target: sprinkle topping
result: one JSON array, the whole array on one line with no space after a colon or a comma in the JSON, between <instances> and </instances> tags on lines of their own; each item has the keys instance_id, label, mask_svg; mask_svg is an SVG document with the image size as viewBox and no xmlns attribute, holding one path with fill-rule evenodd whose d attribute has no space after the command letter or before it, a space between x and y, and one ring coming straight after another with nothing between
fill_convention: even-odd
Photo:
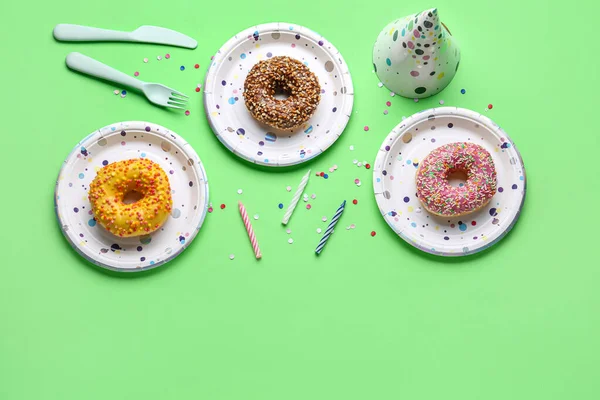
<instances>
[{"instance_id":1,"label":"sprinkle topping","mask_svg":"<svg viewBox=\"0 0 600 400\"><path fill-rule=\"evenodd\" d=\"M140 158L121 161L109 164L100 169L90 185L88 197L91 204L95 220L110 232L118 236L125 237L138 236L154 232L165 222L172 210L172 201L170 185L167 175L159 165L146 158ZM143 197L139 200L130 204L122 202L126 195L131 192L136 192Z\"/></svg>"},{"instance_id":2,"label":"sprinkle topping","mask_svg":"<svg viewBox=\"0 0 600 400\"><path fill-rule=\"evenodd\" d=\"M463 142L457 142L438 147L423 159L416 174L416 182L418 198L427 210L435 214L443 216L455 216L467 214L480 208L487 204L496 192L497 184L496 170L491 155L481 146ZM460 187L453 187L448 182L449 175L460 171L466 173L467 177L466 185Z\"/></svg>"}]
</instances>

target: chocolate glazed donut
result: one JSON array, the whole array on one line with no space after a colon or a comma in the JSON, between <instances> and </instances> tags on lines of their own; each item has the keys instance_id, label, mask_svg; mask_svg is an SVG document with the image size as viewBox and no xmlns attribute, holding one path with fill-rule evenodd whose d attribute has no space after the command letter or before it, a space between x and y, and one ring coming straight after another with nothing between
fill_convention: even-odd
<instances>
[{"instance_id":1,"label":"chocolate glazed donut","mask_svg":"<svg viewBox=\"0 0 600 400\"><path fill-rule=\"evenodd\" d=\"M298 60L285 56L278 56L270 59L261 61L254 65L246 78L244 86L244 97L246 106L253 117L259 121L281 130L296 128L309 120L314 113L320 101L320 95L321 89L316 76L308 67ZM278 90L290 95L285 99L280 100L273 97Z\"/></svg>"}]
</instances>

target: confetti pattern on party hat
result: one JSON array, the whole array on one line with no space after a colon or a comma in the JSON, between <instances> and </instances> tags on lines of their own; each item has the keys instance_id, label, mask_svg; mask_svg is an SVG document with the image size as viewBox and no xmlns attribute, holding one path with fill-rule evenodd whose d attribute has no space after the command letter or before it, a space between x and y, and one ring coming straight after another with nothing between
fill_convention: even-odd
<instances>
[{"instance_id":1,"label":"confetti pattern on party hat","mask_svg":"<svg viewBox=\"0 0 600 400\"><path fill-rule=\"evenodd\" d=\"M449 84L455 75L460 61L460 47L445 25L440 21L438 11L435 7L428 10L396 20L385 27L378 37L374 46L373 55L373 63L375 71L380 81L390 90L405 97L417 99L431 96L437 94Z\"/></svg>"}]
</instances>

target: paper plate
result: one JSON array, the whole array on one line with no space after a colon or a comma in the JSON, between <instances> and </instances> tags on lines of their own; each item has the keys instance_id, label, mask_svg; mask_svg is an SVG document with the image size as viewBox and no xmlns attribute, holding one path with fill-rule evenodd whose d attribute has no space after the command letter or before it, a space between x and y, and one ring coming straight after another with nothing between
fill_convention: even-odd
<instances>
[{"instance_id":1,"label":"paper plate","mask_svg":"<svg viewBox=\"0 0 600 400\"><path fill-rule=\"evenodd\" d=\"M526 192L526 179L524 166L519 152L507 134L496 124L485 116L467 109L443 107L422 111L404 120L388 134L379 151L374 168L374 191L379 208L386 221L399 236L412 245L429 253L445 256L457 256L473 254L495 244L512 228L519 216ZM498 190L487 206L476 212L462 217L444 218L429 213L421 204L416 195L415 175L420 161L435 148L452 142L471 142L484 147L492 156L497 172Z\"/></svg>"},{"instance_id":2,"label":"paper plate","mask_svg":"<svg viewBox=\"0 0 600 400\"><path fill-rule=\"evenodd\" d=\"M350 117L353 104L353 87L348 67L338 50L321 36L305 27L286 23L270 23L253 27L241 32L227 42L214 57L205 80L204 104L207 117L212 129L221 142L236 155L257 164L272 166L287 166L301 163L317 156L333 144L342 133ZM242 93L246 76L252 67L261 60L265 60L274 56L288 56L304 62L317 76L322 89L321 100L316 112L306 124L294 130L282 131L256 121L247 110Z\"/></svg>"},{"instance_id":3,"label":"paper plate","mask_svg":"<svg viewBox=\"0 0 600 400\"><path fill-rule=\"evenodd\" d=\"M198 156L191 146L180 136L159 125L143 122L133 121L110 125L92 133L78 144L65 161L60 171L55 188L55 210L63 233L74 249L85 258L96 265L113 270L124 271L138 271L153 268L168 262L182 252L192 241L203 223L208 207L208 185L205 171ZM131 158L148 158L161 165L169 177L173 201L173 211L163 226L153 234L130 238L120 238L109 233L94 220L88 198L88 187L100 168L110 163Z\"/></svg>"}]
</instances>

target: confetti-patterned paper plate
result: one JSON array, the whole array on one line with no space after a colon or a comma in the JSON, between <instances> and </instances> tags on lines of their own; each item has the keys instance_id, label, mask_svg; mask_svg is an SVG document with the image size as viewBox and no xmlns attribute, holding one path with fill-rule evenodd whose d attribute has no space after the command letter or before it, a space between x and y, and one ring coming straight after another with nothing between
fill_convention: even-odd
<instances>
[{"instance_id":1,"label":"confetti-patterned paper plate","mask_svg":"<svg viewBox=\"0 0 600 400\"><path fill-rule=\"evenodd\" d=\"M498 242L512 228L519 216L526 192L526 179L524 166L520 154L507 134L496 124L487 117L473 111L459 108L441 107L420 112L404 120L389 133L379 150L374 169L374 191L379 208L386 221L399 236L412 245L429 253L445 256L458 256L476 253ZM488 204L480 210L462 217L444 218L429 213L421 204L416 195L415 175L420 161L435 148L452 142L471 142L484 147L492 156L497 171L498 191ZM460 185L459 181L450 181L452 185Z\"/></svg>"},{"instance_id":2,"label":"confetti-patterned paper plate","mask_svg":"<svg viewBox=\"0 0 600 400\"><path fill-rule=\"evenodd\" d=\"M85 258L98 266L119 271L140 271L156 267L169 261L182 252L192 241L203 223L208 207L208 187L206 174L200 159L192 147L180 136L159 125L136 121L110 125L92 133L78 144L66 159L60 171L55 188L55 211L63 233L74 249ZM89 185L101 167L113 162L133 158L148 158L160 165L168 175L173 197L173 210L170 217L160 229L150 235L128 238L121 238L113 235L95 222L87 196Z\"/></svg>"},{"instance_id":3,"label":"confetti-patterned paper plate","mask_svg":"<svg viewBox=\"0 0 600 400\"><path fill-rule=\"evenodd\" d=\"M215 55L205 80L204 104L207 117L212 129L221 142L235 154L253 163L271 166L287 166L301 163L319 155L334 143L344 130L351 114L353 103L353 87L348 67L338 50L320 35L304 27L286 23L269 23L247 29L229 40ZM287 131L278 130L255 120L247 110L242 93L245 79L249 71L258 61L284 55L300 60L316 74L322 89L321 100L316 112L308 122L295 130Z\"/></svg>"}]
</instances>

